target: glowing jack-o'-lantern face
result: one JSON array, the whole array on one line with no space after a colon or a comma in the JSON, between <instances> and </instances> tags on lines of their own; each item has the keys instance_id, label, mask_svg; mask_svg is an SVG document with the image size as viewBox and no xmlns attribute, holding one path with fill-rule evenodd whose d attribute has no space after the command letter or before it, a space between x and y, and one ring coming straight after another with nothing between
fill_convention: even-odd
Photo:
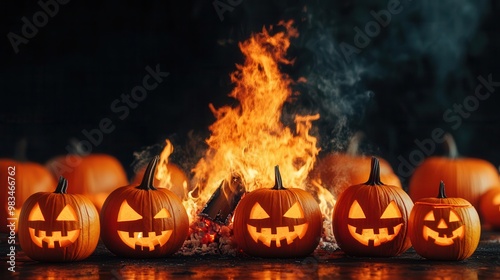
<instances>
[{"instance_id":1,"label":"glowing jack-o'-lantern face","mask_svg":"<svg viewBox=\"0 0 500 280\"><path fill-rule=\"evenodd\" d=\"M55 248L56 246L60 248L66 247L74 243L80 235L80 229L78 227L77 219L78 219L74 209L69 204L64 207L55 220L57 221L66 222L64 230L56 230L52 229L42 230L37 226L31 227L28 228L32 242L43 249L45 243L47 248ZM32 222L45 222L45 218L38 203L32 208L32 209L29 215L28 220ZM74 229L68 229L68 225L71 225L71 221L75 222L71 228ZM51 226L54 226L53 222Z\"/></svg>"},{"instance_id":2,"label":"glowing jack-o'-lantern face","mask_svg":"<svg viewBox=\"0 0 500 280\"><path fill-rule=\"evenodd\" d=\"M252 208L250 213L249 222L247 226L248 231L253 240L257 243L260 241L267 247L271 247L272 241L274 241L276 247L281 247L282 241L289 245L297 238L302 239L306 233L308 228L308 223L306 222L290 226L263 227L259 229L255 226L251 225L252 220L262 220L271 218L257 201ZM292 206L283 216L283 220L290 219L297 219L304 220L304 214L302 208L299 203L295 202Z\"/></svg>"},{"instance_id":3,"label":"glowing jack-o'-lantern face","mask_svg":"<svg viewBox=\"0 0 500 280\"><path fill-rule=\"evenodd\" d=\"M448 208L440 208L439 211L432 210L425 215L424 219L423 232L423 236L425 240L433 239L436 245L444 246L448 246L454 244L454 240L458 238L463 238L464 234L464 226L460 218L457 213L453 210Z\"/></svg>"},{"instance_id":4,"label":"glowing jack-o'-lantern face","mask_svg":"<svg viewBox=\"0 0 500 280\"><path fill-rule=\"evenodd\" d=\"M138 248L139 250L143 250L147 248L152 251L156 245L162 246L167 243L172 233L172 229L160 229L157 231L154 230L145 232L141 231L135 231L117 230L118 235L123 242L132 249ZM117 222L121 223L142 220L143 216L136 211L128 204L127 200L124 200L121 205L118 213ZM170 219L172 214L164 207L154 215L153 219ZM159 235L155 234L160 231Z\"/></svg>"},{"instance_id":5,"label":"glowing jack-o'-lantern face","mask_svg":"<svg viewBox=\"0 0 500 280\"><path fill-rule=\"evenodd\" d=\"M357 200L355 200L352 205L349 211L349 223L347 226L352 237L365 246L379 246L384 243L391 241L398 235L402 227L402 214L395 202L391 201L387 206L380 217L366 217L365 213L361 207Z\"/></svg>"}]
</instances>

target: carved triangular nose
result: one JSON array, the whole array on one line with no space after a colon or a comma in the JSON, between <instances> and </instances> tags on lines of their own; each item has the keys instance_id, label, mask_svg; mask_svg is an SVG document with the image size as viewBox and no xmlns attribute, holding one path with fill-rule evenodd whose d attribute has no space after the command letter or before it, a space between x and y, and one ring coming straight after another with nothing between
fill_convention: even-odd
<instances>
[{"instance_id":1,"label":"carved triangular nose","mask_svg":"<svg viewBox=\"0 0 500 280\"><path fill-rule=\"evenodd\" d=\"M448 228L447 224L446 223L443 219L441 219L437 227L437 228L442 229Z\"/></svg>"}]
</instances>

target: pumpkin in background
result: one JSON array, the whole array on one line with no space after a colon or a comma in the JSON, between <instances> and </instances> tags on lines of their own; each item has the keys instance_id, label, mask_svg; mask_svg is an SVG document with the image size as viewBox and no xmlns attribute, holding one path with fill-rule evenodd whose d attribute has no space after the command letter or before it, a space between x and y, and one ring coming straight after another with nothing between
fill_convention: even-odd
<instances>
[{"instance_id":1,"label":"pumpkin in background","mask_svg":"<svg viewBox=\"0 0 500 280\"><path fill-rule=\"evenodd\" d=\"M480 201L480 205L479 210L482 219L484 223L491 226L495 230L500 230L500 187L497 186L490 189L481 196Z\"/></svg>"},{"instance_id":2,"label":"pumpkin in background","mask_svg":"<svg viewBox=\"0 0 500 280\"><path fill-rule=\"evenodd\" d=\"M166 175L165 179L158 179L158 167L155 173L153 184L155 186L158 188L166 188L168 189L177 195L183 200L185 196L185 191L189 189L189 181L186 175L182 169L177 165L173 163L169 162L166 165L166 171L169 175ZM140 184L143 178L145 173L146 167L143 167L137 172L132 180L131 185Z\"/></svg>"},{"instance_id":3,"label":"pumpkin in background","mask_svg":"<svg viewBox=\"0 0 500 280\"><path fill-rule=\"evenodd\" d=\"M126 173L120 162L113 156L105 154L91 154L87 155L70 154L63 156L59 156L46 162L47 167L55 177L61 176L66 177L71 188L70 193L79 194L83 194L91 200L99 211L107 196L115 189L121 186L128 185L128 181Z\"/></svg>"},{"instance_id":4,"label":"pumpkin in background","mask_svg":"<svg viewBox=\"0 0 500 280\"><path fill-rule=\"evenodd\" d=\"M410 239L407 235L408 221L413 202L402 188L383 184L380 180L378 158L372 157L370 177L366 183L350 186L339 197L335 206L332 220L334 235L340 248L348 255L366 257L385 257L396 256L404 252L411 247Z\"/></svg>"},{"instance_id":5,"label":"pumpkin in background","mask_svg":"<svg viewBox=\"0 0 500 280\"><path fill-rule=\"evenodd\" d=\"M82 195L65 193L69 184L66 179L61 177L56 189L53 193L47 192L39 192L32 195L27 199L22 208L19 220L19 241L23 251L32 259L40 261L50 261L54 262L73 261L81 260L86 258L92 254L96 247L99 239L100 229L98 212L90 200Z\"/></svg>"},{"instance_id":6,"label":"pumpkin in background","mask_svg":"<svg viewBox=\"0 0 500 280\"><path fill-rule=\"evenodd\" d=\"M2 204L2 208L0 211L0 219L5 222L9 218L18 218L21 208L28 197L37 192L46 192L51 191L56 183L56 181L49 171L42 165L34 162L20 161L9 159L0 159L0 182L5 186L0 193L0 200ZM0 228L0 232L8 232L10 229L4 226ZM9 199L10 193L14 193L15 205L12 204L12 199ZM13 211L9 211L9 203L14 207ZM13 192L9 192L8 186L12 186Z\"/></svg>"},{"instance_id":7,"label":"pumpkin in background","mask_svg":"<svg viewBox=\"0 0 500 280\"><path fill-rule=\"evenodd\" d=\"M245 195L239 203L235 210L233 228L235 241L240 249L248 255L260 257L303 257L312 253L319 243L322 229L322 214L318 204L312 195L302 189L294 188L284 188L279 170L276 165L275 170L275 186L270 189L257 189Z\"/></svg>"},{"instance_id":8,"label":"pumpkin in background","mask_svg":"<svg viewBox=\"0 0 500 280\"><path fill-rule=\"evenodd\" d=\"M466 200L462 198L448 198L445 194L444 184L441 180L439 187L439 192L437 198L424 198L416 201L411 213L409 223L409 234L414 250L421 256L428 259L439 260L462 260L468 258L473 254L479 243L481 230L481 223L476 209Z\"/></svg>"},{"instance_id":9,"label":"pumpkin in background","mask_svg":"<svg viewBox=\"0 0 500 280\"><path fill-rule=\"evenodd\" d=\"M317 164L311 172L308 179L310 183L322 186L331 191L334 197L338 197L346 188L352 185L363 183L370 174L370 170L371 156L359 155L358 152L359 143L362 137L362 133L358 132L351 139L346 153L334 153L328 154L319 160ZM402 187L401 183L398 177L394 172L391 166L386 160L379 158L380 170L380 177L382 181L389 185Z\"/></svg>"},{"instance_id":10,"label":"pumpkin in background","mask_svg":"<svg viewBox=\"0 0 500 280\"><path fill-rule=\"evenodd\" d=\"M182 246L188 235L189 223L187 213L179 197L167 189L156 189L153 185L154 173L159 160L157 155L149 164L145 171L145 175L140 185L131 185L118 188L111 193L106 200L100 213L102 230L101 238L106 247L116 255L125 257L146 258L164 257L173 254Z\"/></svg>"},{"instance_id":11,"label":"pumpkin in background","mask_svg":"<svg viewBox=\"0 0 500 280\"><path fill-rule=\"evenodd\" d=\"M450 134L446 134L444 138L448 147L449 155L448 157L433 156L426 159L421 165L417 167L409 182L409 195L415 201L422 198L433 197L435 194L435 189L431 186L438 186L441 180L448 183L447 193L452 197L460 197L470 202L475 208L479 208L479 200L481 195L486 192L489 188L500 185L497 169L492 164L484 160L475 158L466 158L458 157L458 153L455 142Z\"/></svg>"}]
</instances>

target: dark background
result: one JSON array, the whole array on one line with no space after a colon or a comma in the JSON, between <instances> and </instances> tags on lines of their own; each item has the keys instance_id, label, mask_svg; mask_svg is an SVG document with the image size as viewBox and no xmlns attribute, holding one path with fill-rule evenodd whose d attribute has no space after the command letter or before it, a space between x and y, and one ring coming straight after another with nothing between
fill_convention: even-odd
<instances>
[{"instance_id":1,"label":"dark background","mask_svg":"<svg viewBox=\"0 0 500 280\"><path fill-rule=\"evenodd\" d=\"M374 17L369 13L387 9L388 0L374 1L257 1L243 0L230 11L224 11L222 21L211 1L72 1L59 7L58 13L48 21L28 43L19 45L19 53L15 53L6 35L11 31L21 36L22 16L33 22L33 15L42 9L36 1L2 1L0 5L1 34L0 103L0 157L14 157L16 142L24 138L28 141L27 158L42 163L54 156L67 153L65 148L71 139L85 140L82 130L97 129L102 118L110 118L116 127L112 133L104 134L102 143L91 151L113 154L122 162L130 176L133 172L134 152L160 150L167 137L176 145L172 160L188 170L196 163L203 151L203 140L209 136L208 126L215 121L207 104L212 103L217 107L236 102L227 96L233 87L228 76L243 59L237 44L263 28L292 18L301 36L292 41L288 57L297 59L293 67L284 67L283 71L295 79L305 77L309 82L293 88L301 94L285 106L284 122L290 125L291 114L321 113L321 119L315 123L315 135L319 137L323 153L345 149L347 137L358 130L366 132L361 151L384 156L397 170L402 158L406 159L417 147L413 141L429 138L433 129L442 128L455 136L461 154L486 159L498 166L500 162L498 92L493 92L457 129L443 119L443 113L474 93L480 75L500 81L497 50L500 46L498 18L500 9L498 1L451 0L445 1L401 1L402 12L391 17L391 22L372 38L369 44L347 61L340 48L342 42L354 46L355 27L363 29ZM112 102L142 83L146 66L154 67L171 74L122 120L111 109ZM438 143L435 154L444 152Z\"/></svg>"}]
</instances>

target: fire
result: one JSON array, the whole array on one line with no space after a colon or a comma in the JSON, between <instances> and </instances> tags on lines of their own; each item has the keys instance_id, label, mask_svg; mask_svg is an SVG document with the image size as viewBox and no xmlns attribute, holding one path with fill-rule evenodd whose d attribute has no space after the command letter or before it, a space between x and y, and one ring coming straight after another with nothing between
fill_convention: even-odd
<instances>
[{"instance_id":1,"label":"fire","mask_svg":"<svg viewBox=\"0 0 500 280\"><path fill-rule=\"evenodd\" d=\"M272 34L264 28L260 33L254 34L247 40L238 45L245 58L244 63L236 66L237 70L231 74L231 81L236 85L229 96L237 100L237 105L217 108L210 104L210 108L216 118L215 122L209 127L211 135L206 141L208 148L204 156L192 170L194 174L192 182L198 195L193 195L194 191L187 193L184 203L193 224L198 219L197 214L221 184L221 181L226 180L236 173L242 181L247 192L260 188L271 188L274 184L274 166L278 165L281 172L284 186L305 189L307 176L313 167L320 149L317 146L317 139L309 133L312 127L312 122L319 119L319 114L311 115L296 115L295 120L295 132L281 122L283 104L292 96L291 85L295 82L287 75L280 72L280 65L290 65L294 62L285 57L290 44L290 39L298 36L297 30L292 26L293 21L278 23L283 30ZM317 183L307 187L314 188L326 219L331 219L332 195ZM172 145L166 145L161 161L171 153Z\"/></svg>"}]
</instances>

